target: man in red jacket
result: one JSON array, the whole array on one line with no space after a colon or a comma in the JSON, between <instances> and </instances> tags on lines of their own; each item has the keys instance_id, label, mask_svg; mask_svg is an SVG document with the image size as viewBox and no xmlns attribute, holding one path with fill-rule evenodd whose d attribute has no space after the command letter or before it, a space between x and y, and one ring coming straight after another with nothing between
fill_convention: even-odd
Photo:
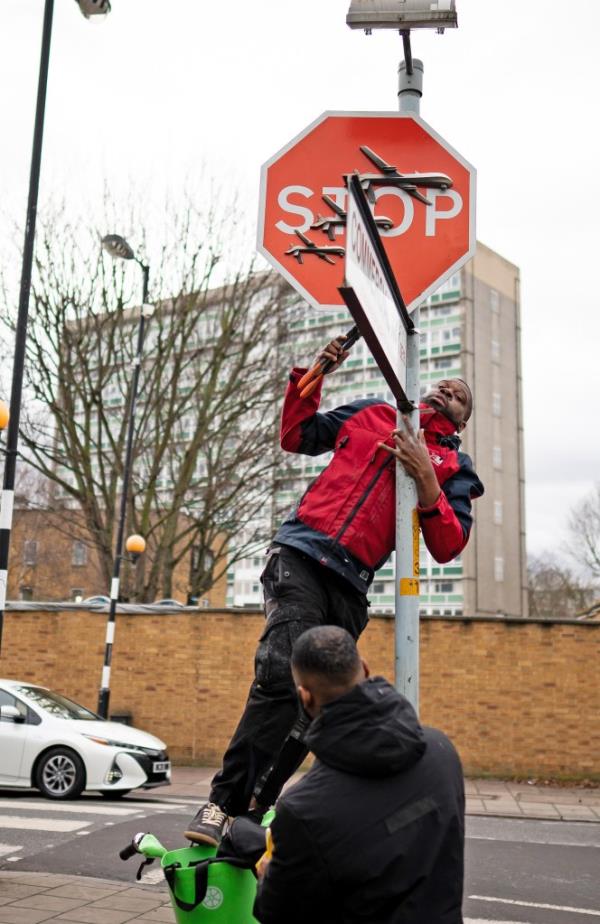
<instances>
[{"instance_id":1,"label":"man in red jacket","mask_svg":"<svg viewBox=\"0 0 600 924\"><path fill-rule=\"evenodd\" d=\"M209 802L201 808L184 834L193 842L219 843L229 815L239 815L251 808L263 809L275 801L282 785L308 753L303 743L306 717L298 715L298 704L290 668L291 649L295 641L306 629L325 624L339 625L357 639L368 622L367 591L376 570L382 566L395 546L395 459L399 460L416 484L420 527L427 547L438 563L452 560L466 547L472 523L471 500L483 494L483 487L467 455L459 451L460 437L472 410L472 393L461 379L442 380L423 397L419 433L415 433L406 419L406 430L396 429L396 409L377 399L360 399L325 413L318 413L321 387L302 400L296 385L306 370L295 368L291 374L282 412L281 445L285 450L312 455L334 451L328 466L311 485L274 536L262 576L266 621L256 654L254 679L243 714L222 762L222 769L214 776ZM339 337L327 345L320 355L339 366L346 357Z\"/></svg>"}]
</instances>

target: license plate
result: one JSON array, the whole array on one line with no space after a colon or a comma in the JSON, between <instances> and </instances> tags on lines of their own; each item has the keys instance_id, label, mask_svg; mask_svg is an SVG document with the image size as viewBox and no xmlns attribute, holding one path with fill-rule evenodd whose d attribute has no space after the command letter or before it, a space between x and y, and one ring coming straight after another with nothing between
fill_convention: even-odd
<instances>
[{"instance_id":1,"label":"license plate","mask_svg":"<svg viewBox=\"0 0 600 924\"><path fill-rule=\"evenodd\" d=\"M154 773L159 773L166 772L170 770L170 761L160 761L152 763L152 769Z\"/></svg>"}]
</instances>

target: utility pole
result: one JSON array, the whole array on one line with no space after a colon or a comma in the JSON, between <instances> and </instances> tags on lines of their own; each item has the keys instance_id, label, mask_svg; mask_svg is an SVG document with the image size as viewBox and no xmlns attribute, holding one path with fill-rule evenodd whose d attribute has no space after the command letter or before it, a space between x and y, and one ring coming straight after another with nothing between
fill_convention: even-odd
<instances>
[{"instance_id":1,"label":"utility pole","mask_svg":"<svg viewBox=\"0 0 600 924\"><path fill-rule=\"evenodd\" d=\"M29 186L15 342L10 403L10 417L8 426L2 494L0 508L0 651L1 647L8 578L8 567L13 514L14 494L24 367L37 212L46 99L54 6L54 0L45 0L38 84ZM111 10L109 0L76 0L84 17L107 15Z\"/></svg>"},{"instance_id":2,"label":"utility pole","mask_svg":"<svg viewBox=\"0 0 600 924\"><path fill-rule=\"evenodd\" d=\"M417 495L415 481L406 474L401 464L396 462L396 493L395 684L398 691L405 695L418 712L419 692L419 553L420 533L417 512ZM375 29L391 29L400 33L403 42L404 60L399 66L398 107L402 114L419 116L423 82L423 62L412 57L410 36L413 29L433 29L442 34L445 28L457 28L456 0L447 0L442 4L418 0L352 0L345 22L353 29L363 29L368 36ZM420 360L419 307L411 312L413 328L407 339L406 352L406 380L405 395L415 408L408 417L415 432L419 431ZM403 416L398 412L398 429L404 429Z\"/></svg>"},{"instance_id":3,"label":"utility pole","mask_svg":"<svg viewBox=\"0 0 600 924\"><path fill-rule=\"evenodd\" d=\"M119 513L110 596L109 614L106 627L105 649L97 711L102 718L109 719L111 666L116 624L116 609L119 597L121 564L123 557L123 552L133 448L136 408L140 373L142 362L146 320L152 315L153 308L148 302L149 278L149 266L136 257L134 252L125 239L118 235L107 235L102 240L102 246L113 258L137 261L142 273L143 284L142 299L138 326L136 351L131 382L127 415L127 430ZM139 555L145 548L144 538L133 535L127 541L127 551ZM135 545L139 539L141 546ZM133 547L129 544L134 541Z\"/></svg>"},{"instance_id":4,"label":"utility pole","mask_svg":"<svg viewBox=\"0 0 600 924\"><path fill-rule=\"evenodd\" d=\"M406 473L401 463L396 461L396 557L395 580L395 685L397 690L408 698L418 713L419 697L419 637L420 633L419 614L419 555L420 533L416 508L417 502L416 486L413 478ZM423 81L423 62L411 57L409 36L403 34L405 59L399 66L399 82L398 95L400 112L419 115ZM419 309L417 306L410 315L414 325L413 332L407 337L406 354L406 396L416 409L409 415L411 425L416 433L419 427L420 363ZM404 429L404 422L399 411L398 416L398 429Z\"/></svg>"},{"instance_id":5,"label":"utility pole","mask_svg":"<svg viewBox=\"0 0 600 924\"><path fill-rule=\"evenodd\" d=\"M54 4L54 0L46 0L44 14L37 96L23 254L13 365L10 404L10 415L5 453L4 477L0 511L0 649L1 645L8 576L8 565L13 514L14 494L24 367L35 234L48 74Z\"/></svg>"}]
</instances>

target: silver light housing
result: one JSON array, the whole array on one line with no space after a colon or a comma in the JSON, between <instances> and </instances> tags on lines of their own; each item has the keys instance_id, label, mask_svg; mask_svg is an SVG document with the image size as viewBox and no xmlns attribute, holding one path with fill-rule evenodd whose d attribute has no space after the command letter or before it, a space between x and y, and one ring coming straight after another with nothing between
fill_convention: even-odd
<instances>
[{"instance_id":1,"label":"silver light housing","mask_svg":"<svg viewBox=\"0 0 600 924\"><path fill-rule=\"evenodd\" d=\"M457 26L457 14L454 0L352 0L346 19L349 28L370 30L375 29L393 29L402 30L418 28L430 28L443 29Z\"/></svg>"},{"instance_id":2,"label":"silver light housing","mask_svg":"<svg viewBox=\"0 0 600 924\"><path fill-rule=\"evenodd\" d=\"M101 244L104 250L110 254L113 258L117 258L129 260L135 258L134 251L124 238L119 235L113 234L102 237Z\"/></svg>"},{"instance_id":3,"label":"silver light housing","mask_svg":"<svg viewBox=\"0 0 600 924\"><path fill-rule=\"evenodd\" d=\"M107 15L111 10L110 0L76 0L82 14L87 18L96 15Z\"/></svg>"}]
</instances>

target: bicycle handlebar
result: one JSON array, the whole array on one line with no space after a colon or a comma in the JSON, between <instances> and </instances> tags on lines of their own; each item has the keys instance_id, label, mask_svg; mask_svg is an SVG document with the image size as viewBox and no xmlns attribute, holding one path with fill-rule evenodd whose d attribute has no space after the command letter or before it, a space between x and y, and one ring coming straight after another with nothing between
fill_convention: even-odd
<instances>
[{"instance_id":1,"label":"bicycle handlebar","mask_svg":"<svg viewBox=\"0 0 600 924\"><path fill-rule=\"evenodd\" d=\"M119 851L119 857L124 861L128 860L138 852L137 848L133 842L130 842L126 847Z\"/></svg>"}]
</instances>

